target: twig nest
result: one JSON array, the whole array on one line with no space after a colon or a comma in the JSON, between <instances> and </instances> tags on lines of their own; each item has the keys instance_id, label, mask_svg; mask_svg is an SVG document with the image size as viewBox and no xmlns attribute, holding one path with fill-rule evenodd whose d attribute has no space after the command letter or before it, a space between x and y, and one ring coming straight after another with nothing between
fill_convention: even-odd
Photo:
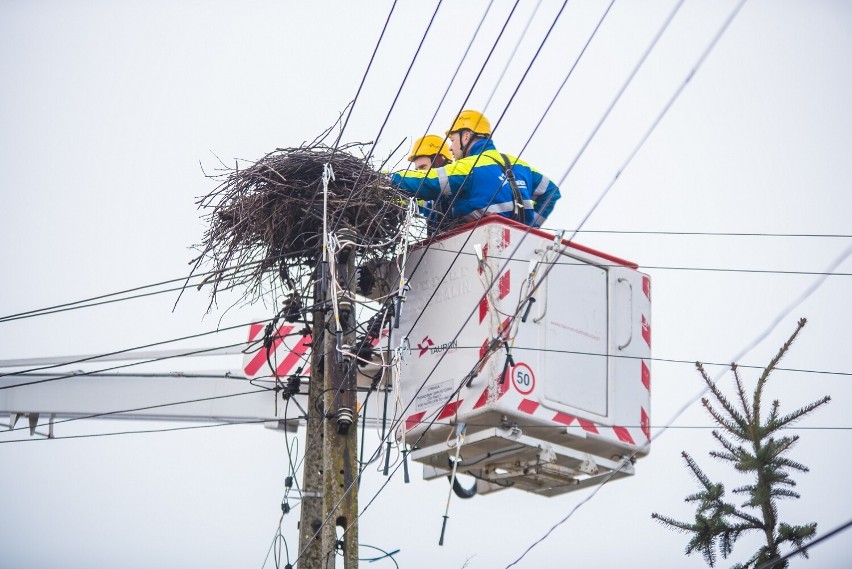
<instances>
[{"instance_id":1,"label":"twig nest","mask_svg":"<svg viewBox=\"0 0 852 569\"><path fill-rule=\"evenodd\" d=\"M407 196L391 185L387 175L376 172L366 160L350 153L353 148L363 150L363 145L356 144L334 149L321 144L304 147L278 149L245 168L229 168L209 177L220 182L216 188L198 201L199 208L206 212L204 217L209 224L193 272L206 263L212 264L212 275L204 281L213 284L213 296L218 289L244 285L257 292L266 277L280 278L285 283L292 282L294 269L301 274L308 268L313 268L322 254L324 215L324 174L327 181L327 211L324 222L329 230L362 247L358 252L366 259L392 257L407 214Z\"/></svg>"}]
</instances>

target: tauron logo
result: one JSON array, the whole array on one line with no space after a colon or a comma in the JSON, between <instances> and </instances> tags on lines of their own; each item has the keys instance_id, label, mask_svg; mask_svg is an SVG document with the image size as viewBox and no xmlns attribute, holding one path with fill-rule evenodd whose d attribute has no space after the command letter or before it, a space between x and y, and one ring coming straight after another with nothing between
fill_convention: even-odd
<instances>
[{"instance_id":1,"label":"tauron logo","mask_svg":"<svg viewBox=\"0 0 852 569\"><path fill-rule=\"evenodd\" d=\"M416 346L420 349L419 358L426 354L429 350L435 343L427 336Z\"/></svg>"},{"instance_id":2,"label":"tauron logo","mask_svg":"<svg viewBox=\"0 0 852 569\"><path fill-rule=\"evenodd\" d=\"M427 336L416 346L420 349L419 357L421 357L428 353L435 354L439 354L443 352L452 350L458 348L458 340L438 345L435 345L433 341Z\"/></svg>"}]
</instances>

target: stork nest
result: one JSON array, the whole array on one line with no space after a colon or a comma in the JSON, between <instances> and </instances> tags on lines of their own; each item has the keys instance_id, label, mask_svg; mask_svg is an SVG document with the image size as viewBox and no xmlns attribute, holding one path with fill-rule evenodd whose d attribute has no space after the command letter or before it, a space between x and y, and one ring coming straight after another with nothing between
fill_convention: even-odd
<instances>
[{"instance_id":1,"label":"stork nest","mask_svg":"<svg viewBox=\"0 0 852 569\"><path fill-rule=\"evenodd\" d=\"M213 284L212 297L218 290L243 286L259 294L266 277L277 277L294 289L295 274L304 275L306 269L313 270L322 254L324 215L324 173L326 165L330 165L333 175L328 184L326 224L329 231L340 231L344 228L355 234L360 256L365 259L390 258L395 254L407 212L407 197L391 185L388 177L375 171L366 159L351 154L351 149L359 149L363 155L364 144L356 143L334 149L321 143L295 148L277 149L245 168L230 168L209 177L220 182L216 188L197 202L200 209L208 211L203 217L209 223L193 271L210 262L213 268L201 284Z\"/></svg>"}]
</instances>

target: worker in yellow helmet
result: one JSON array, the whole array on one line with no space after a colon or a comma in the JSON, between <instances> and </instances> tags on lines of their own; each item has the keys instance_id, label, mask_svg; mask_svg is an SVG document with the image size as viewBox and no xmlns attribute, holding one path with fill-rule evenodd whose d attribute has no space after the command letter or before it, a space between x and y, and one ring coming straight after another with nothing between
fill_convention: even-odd
<instances>
[{"instance_id":1,"label":"worker in yellow helmet","mask_svg":"<svg viewBox=\"0 0 852 569\"><path fill-rule=\"evenodd\" d=\"M453 158L443 136L428 134L414 141L408 160L412 162L416 171L427 172L431 169L442 167L451 162ZM449 207L449 200L439 197L438 199L428 200L418 200L419 209L426 219L429 227L433 229L439 224Z\"/></svg>"},{"instance_id":2,"label":"worker in yellow helmet","mask_svg":"<svg viewBox=\"0 0 852 569\"><path fill-rule=\"evenodd\" d=\"M450 217L468 222L487 215L496 214L536 227L540 226L551 212L560 195L558 187L544 175L520 159L499 152L491 139L491 125L483 114L474 110L465 110L458 114L447 133L454 162L437 168L392 173L392 182L415 197L429 200L443 197L454 203Z\"/></svg>"},{"instance_id":3,"label":"worker in yellow helmet","mask_svg":"<svg viewBox=\"0 0 852 569\"><path fill-rule=\"evenodd\" d=\"M419 171L425 171L431 168L436 168L441 167L452 161L453 157L445 142L444 137L432 134L428 134L414 141L408 161L413 163L415 169Z\"/></svg>"}]
</instances>

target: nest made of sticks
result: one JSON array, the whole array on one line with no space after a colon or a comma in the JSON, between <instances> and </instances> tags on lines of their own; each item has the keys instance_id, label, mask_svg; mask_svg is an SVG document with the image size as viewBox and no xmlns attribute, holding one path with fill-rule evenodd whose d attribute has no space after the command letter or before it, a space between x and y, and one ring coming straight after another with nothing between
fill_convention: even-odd
<instances>
[{"instance_id":1,"label":"nest made of sticks","mask_svg":"<svg viewBox=\"0 0 852 569\"><path fill-rule=\"evenodd\" d=\"M323 144L278 149L244 168L234 167L209 177L220 182L216 188L197 202L208 224L193 271L208 263L212 265L209 275L202 284L213 284L212 296L224 288L247 287L246 294L260 291L265 277L280 277L285 284L294 282L294 273L314 268L322 253L324 218L324 172L329 164L334 177L328 180L326 226L329 231L339 231L344 228L354 231L360 254L365 258L391 258L395 253L407 214L407 197L390 184L389 177L374 170L366 159L351 154L352 149L363 151L365 145L358 143L333 149Z\"/></svg>"}]
</instances>

